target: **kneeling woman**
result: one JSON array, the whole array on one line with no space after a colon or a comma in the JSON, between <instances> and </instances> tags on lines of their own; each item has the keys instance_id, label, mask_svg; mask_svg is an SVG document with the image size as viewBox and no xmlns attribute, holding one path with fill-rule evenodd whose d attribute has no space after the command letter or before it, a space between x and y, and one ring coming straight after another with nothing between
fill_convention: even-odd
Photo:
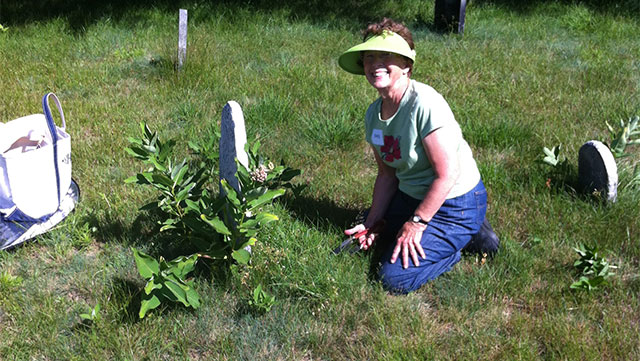
<instances>
[{"instance_id":1,"label":"kneeling woman","mask_svg":"<svg viewBox=\"0 0 640 361\"><path fill-rule=\"evenodd\" d=\"M365 222L345 231L349 235L368 229L367 234L357 239L365 250L375 243L382 256L379 276L385 288L393 292L406 293L417 289L428 281L451 269L460 259L461 251L480 230L485 218L487 195L469 145L463 138L460 127L443 97L431 87L411 79L415 53L411 32L404 26L387 18L379 23L370 25L365 31L364 42L349 49L339 57L339 65L348 72L364 76L381 96L369 106L365 116L366 139L373 148L378 169L374 187L373 200ZM376 224L385 223L384 231L378 233Z\"/></svg>"}]
</instances>

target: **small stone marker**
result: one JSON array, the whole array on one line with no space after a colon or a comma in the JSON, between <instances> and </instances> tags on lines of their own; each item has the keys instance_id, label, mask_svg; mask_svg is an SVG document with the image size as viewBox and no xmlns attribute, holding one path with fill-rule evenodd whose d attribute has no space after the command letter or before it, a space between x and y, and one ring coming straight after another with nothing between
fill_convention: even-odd
<instances>
[{"instance_id":1,"label":"small stone marker","mask_svg":"<svg viewBox=\"0 0 640 361\"><path fill-rule=\"evenodd\" d=\"M184 9L179 9L179 25L178 48L178 60L177 67L179 71L184 65L186 59L187 39L187 18L188 12Z\"/></svg>"},{"instance_id":2,"label":"small stone marker","mask_svg":"<svg viewBox=\"0 0 640 361\"><path fill-rule=\"evenodd\" d=\"M221 123L221 136L219 148L219 160L220 178L226 180L236 191L240 191L239 184L236 177L237 167L235 160L237 158L240 163L248 167L248 156L245 150L245 145L247 142L244 118L242 110L239 104L234 101L229 101L223 109Z\"/></svg>"},{"instance_id":3,"label":"small stone marker","mask_svg":"<svg viewBox=\"0 0 640 361\"><path fill-rule=\"evenodd\" d=\"M617 167L613 155L607 146L597 140L593 140L586 143L580 148L578 162L579 184L582 191L588 194L596 192L600 193L603 199L607 201L616 202L618 180Z\"/></svg>"},{"instance_id":4,"label":"small stone marker","mask_svg":"<svg viewBox=\"0 0 640 361\"><path fill-rule=\"evenodd\" d=\"M435 9L434 26L440 31L452 31L462 35L464 29L467 0L436 0L435 5Z\"/></svg>"}]
</instances>

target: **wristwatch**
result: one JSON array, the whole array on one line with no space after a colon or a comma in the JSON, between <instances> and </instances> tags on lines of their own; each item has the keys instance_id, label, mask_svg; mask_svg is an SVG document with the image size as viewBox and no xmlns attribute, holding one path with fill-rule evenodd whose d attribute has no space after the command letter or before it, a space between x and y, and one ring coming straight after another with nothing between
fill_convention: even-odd
<instances>
[{"instance_id":1,"label":"wristwatch","mask_svg":"<svg viewBox=\"0 0 640 361\"><path fill-rule=\"evenodd\" d=\"M415 223L419 223L424 225L428 225L428 222L424 220L419 216L414 214L412 218L411 217L411 221Z\"/></svg>"}]
</instances>

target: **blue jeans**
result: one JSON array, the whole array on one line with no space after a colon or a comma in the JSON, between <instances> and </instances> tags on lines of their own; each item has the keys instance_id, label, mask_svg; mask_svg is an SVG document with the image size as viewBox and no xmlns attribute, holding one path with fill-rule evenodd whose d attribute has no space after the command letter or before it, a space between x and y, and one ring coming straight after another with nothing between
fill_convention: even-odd
<instances>
[{"instance_id":1,"label":"blue jeans","mask_svg":"<svg viewBox=\"0 0 640 361\"><path fill-rule=\"evenodd\" d=\"M484 220L487 207L487 192L481 180L472 190L458 197L446 200L431 220L422 236L421 244L427 257L423 260L419 255L420 266L415 266L409 257L409 268L403 269L400 255L394 264L390 263L391 256L396 245L396 235L404 223L408 221L421 201L411 197L401 191L397 191L385 215L386 226L376 246L380 264L378 275L385 289L397 293L406 293L416 290L429 281L450 270L461 259L461 250L479 230Z\"/></svg>"}]
</instances>

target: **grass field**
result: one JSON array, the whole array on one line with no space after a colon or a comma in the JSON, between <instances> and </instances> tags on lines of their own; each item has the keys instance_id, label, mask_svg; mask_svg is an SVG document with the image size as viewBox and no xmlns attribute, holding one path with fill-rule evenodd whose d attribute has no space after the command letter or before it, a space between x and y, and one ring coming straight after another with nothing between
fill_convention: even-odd
<instances>
[{"instance_id":1,"label":"grass field","mask_svg":"<svg viewBox=\"0 0 640 361\"><path fill-rule=\"evenodd\" d=\"M40 111L40 97L53 90L62 101L73 146L73 175L83 191L76 211L55 230L15 250L0 252L0 360L513 360L640 360L640 191L634 184L634 167L640 160L640 148L628 147L629 156L617 159L620 183L617 203L607 205L576 195L540 161L543 147L560 145L571 166L565 179L576 177L578 148L587 140L611 141L605 125L640 114L640 7L633 0L602 5L597 1L532 1L523 6L513 1L472 1L468 7L465 36L432 32L433 1L293 1L286 5L271 1L182 2L180 6L189 10L188 64L180 73L173 69L177 51L177 5L165 0L152 7L140 2L31 1L23 3L0 0L0 84L0 122ZM467 256L452 271L407 296L391 296L369 277L369 255L331 255L345 228L370 201L376 165L364 139L363 113L377 95L364 78L348 75L337 66L337 56L359 40L358 29L385 15L404 21L413 29L418 54L413 78L433 86L447 99L473 150L489 193L489 218L502 242L498 256L486 262ZM236 269L230 277L223 277L202 262L194 279L203 304L197 311L164 305L142 321L137 318L143 281L137 273L130 246L159 256L166 246L150 216L137 210L155 195L146 188L123 183L143 166L125 154L128 136L139 136L139 122L145 121L165 139L176 139L180 157L187 155L187 140L207 140L219 126L222 107L231 99L243 106L249 141L261 140L264 155L305 172L295 181L309 185L298 198L286 197L272 207L281 220L266 227L254 249L252 267ZM573 247L581 243L597 246L608 261L619 267L607 286L590 292L569 289L578 276ZM246 307L250 292L260 282L278 299L271 311L261 315ZM100 303L100 319L88 324L79 317Z\"/></svg>"}]
</instances>

